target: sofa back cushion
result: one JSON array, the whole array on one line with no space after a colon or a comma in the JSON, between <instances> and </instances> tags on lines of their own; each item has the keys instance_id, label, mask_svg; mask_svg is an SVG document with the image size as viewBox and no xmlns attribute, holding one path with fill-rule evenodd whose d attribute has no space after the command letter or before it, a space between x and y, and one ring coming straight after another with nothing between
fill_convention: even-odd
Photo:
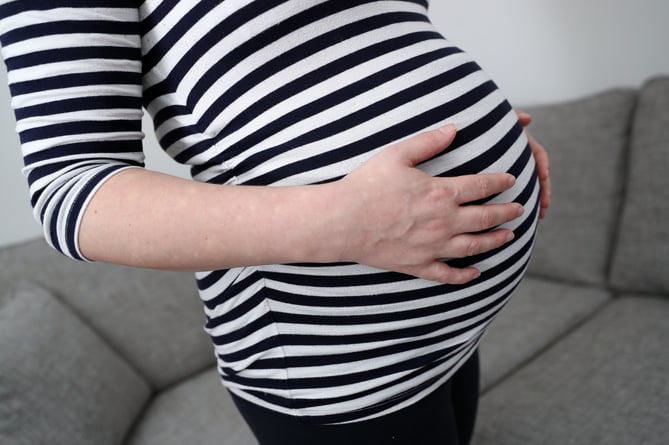
<instances>
[{"instance_id":1,"label":"sofa back cushion","mask_svg":"<svg viewBox=\"0 0 669 445\"><path fill-rule=\"evenodd\" d=\"M10 290L3 289L0 294L0 443L7 445L32 444L119 445L150 396L150 386L116 352L62 304L45 290L29 283L23 283Z\"/></svg>"},{"instance_id":2,"label":"sofa back cushion","mask_svg":"<svg viewBox=\"0 0 669 445\"><path fill-rule=\"evenodd\" d=\"M39 240L0 251L0 288L4 288L23 278L39 284L61 299L145 377L154 389L161 389L214 364L215 358L211 342L202 329L205 318L192 273L179 273L144 270L99 263L81 263L66 258L47 246L44 241Z\"/></svg>"},{"instance_id":3,"label":"sofa back cushion","mask_svg":"<svg viewBox=\"0 0 669 445\"><path fill-rule=\"evenodd\" d=\"M623 290L669 294L669 75L653 79L645 84L641 90L630 143L629 170L622 219L618 233L618 240L612 265L610 279L614 287Z\"/></svg>"},{"instance_id":4,"label":"sofa back cushion","mask_svg":"<svg viewBox=\"0 0 669 445\"><path fill-rule=\"evenodd\" d=\"M529 131L546 147L550 157L550 166L553 188L552 205L545 220L541 221L535 251L529 269L531 273L555 279L586 284L596 285L605 283L611 252L611 242L618 220L623 183L624 164L630 120L637 94L630 90L610 90L590 97L559 104L528 108L534 119Z\"/></svg>"}]
</instances>

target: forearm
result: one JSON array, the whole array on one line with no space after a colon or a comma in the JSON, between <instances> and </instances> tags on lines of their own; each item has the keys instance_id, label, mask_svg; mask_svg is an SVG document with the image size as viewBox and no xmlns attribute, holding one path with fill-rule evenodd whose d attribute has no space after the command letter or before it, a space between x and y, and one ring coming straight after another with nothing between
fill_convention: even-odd
<instances>
[{"instance_id":1,"label":"forearm","mask_svg":"<svg viewBox=\"0 0 669 445\"><path fill-rule=\"evenodd\" d=\"M336 261L340 259L343 228L343 212L338 209L334 184L297 187L265 187L225 186L199 183L141 169L128 169L118 173L105 182L92 198L84 214L79 234L80 249L88 259L141 267L174 270L206 270L274 263Z\"/></svg>"}]
</instances>

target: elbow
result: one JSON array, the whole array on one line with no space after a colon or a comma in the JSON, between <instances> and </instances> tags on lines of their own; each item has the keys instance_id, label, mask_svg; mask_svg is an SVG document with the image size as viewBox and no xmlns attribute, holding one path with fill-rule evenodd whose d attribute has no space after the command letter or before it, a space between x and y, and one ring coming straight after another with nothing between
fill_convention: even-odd
<instances>
[{"instance_id":1,"label":"elbow","mask_svg":"<svg viewBox=\"0 0 669 445\"><path fill-rule=\"evenodd\" d=\"M35 219L41 224L45 240L53 248L62 254L76 261L91 262L83 253L79 241L79 234L84 213L90 200L97 190L105 181L116 173L131 166L124 163L89 165L84 169L72 174L62 174L45 181L31 181L29 176L31 203Z\"/></svg>"}]
</instances>

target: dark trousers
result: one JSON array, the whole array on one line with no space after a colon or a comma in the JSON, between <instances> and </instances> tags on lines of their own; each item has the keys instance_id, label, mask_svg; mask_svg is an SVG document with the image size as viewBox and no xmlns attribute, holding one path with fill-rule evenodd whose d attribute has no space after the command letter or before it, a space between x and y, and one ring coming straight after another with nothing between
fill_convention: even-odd
<instances>
[{"instance_id":1,"label":"dark trousers","mask_svg":"<svg viewBox=\"0 0 669 445\"><path fill-rule=\"evenodd\" d=\"M401 410L378 418L352 423L332 425L311 424L295 417L278 413L259 407L233 395L236 405L261 445L440 445L469 445L474 428L478 403L479 381L479 364L478 353L476 352L456 373L452 378L432 393L418 402Z\"/></svg>"}]
</instances>

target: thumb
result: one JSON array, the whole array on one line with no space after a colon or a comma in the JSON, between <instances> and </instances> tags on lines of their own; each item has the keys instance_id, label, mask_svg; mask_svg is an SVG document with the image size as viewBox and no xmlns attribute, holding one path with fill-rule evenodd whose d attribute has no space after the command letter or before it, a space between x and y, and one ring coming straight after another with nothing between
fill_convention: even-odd
<instances>
[{"instance_id":1,"label":"thumb","mask_svg":"<svg viewBox=\"0 0 669 445\"><path fill-rule=\"evenodd\" d=\"M453 142L457 131L456 127L452 124L448 124L437 129L421 133L401 143L398 147L404 158L412 167L433 157L441 152Z\"/></svg>"}]
</instances>

